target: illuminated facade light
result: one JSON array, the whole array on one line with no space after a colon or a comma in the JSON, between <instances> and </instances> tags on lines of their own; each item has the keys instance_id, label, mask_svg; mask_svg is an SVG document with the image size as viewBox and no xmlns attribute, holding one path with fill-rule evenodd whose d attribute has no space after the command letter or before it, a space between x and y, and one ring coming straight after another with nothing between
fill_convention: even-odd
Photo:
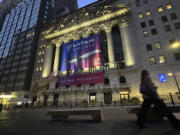
<instances>
[{"instance_id":1,"label":"illuminated facade light","mask_svg":"<svg viewBox=\"0 0 180 135\"><path fill-rule=\"evenodd\" d=\"M151 11L149 9L147 12L146 10L146 15L149 16L151 15Z\"/></svg>"},{"instance_id":2,"label":"illuminated facade light","mask_svg":"<svg viewBox=\"0 0 180 135\"><path fill-rule=\"evenodd\" d=\"M167 9L171 9L172 7L172 3L171 5L170 3L166 5L166 7Z\"/></svg>"},{"instance_id":3,"label":"illuminated facade light","mask_svg":"<svg viewBox=\"0 0 180 135\"><path fill-rule=\"evenodd\" d=\"M171 48L176 48L180 47L180 42L175 42L171 44Z\"/></svg>"},{"instance_id":4,"label":"illuminated facade light","mask_svg":"<svg viewBox=\"0 0 180 135\"><path fill-rule=\"evenodd\" d=\"M163 7L161 5L158 9L158 12L162 12L163 11Z\"/></svg>"},{"instance_id":5,"label":"illuminated facade light","mask_svg":"<svg viewBox=\"0 0 180 135\"><path fill-rule=\"evenodd\" d=\"M165 57L163 56L159 56L159 63L165 63L166 61L165 62Z\"/></svg>"},{"instance_id":6,"label":"illuminated facade light","mask_svg":"<svg viewBox=\"0 0 180 135\"><path fill-rule=\"evenodd\" d=\"M139 13L138 16L138 18L143 18L143 14L141 13Z\"/></svg>"}]
</instances>

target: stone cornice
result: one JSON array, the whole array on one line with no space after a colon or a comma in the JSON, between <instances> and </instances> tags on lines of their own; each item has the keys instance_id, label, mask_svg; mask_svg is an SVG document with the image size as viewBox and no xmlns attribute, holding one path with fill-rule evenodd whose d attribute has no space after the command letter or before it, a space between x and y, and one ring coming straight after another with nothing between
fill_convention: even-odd
<instances>
[{"instance_id":1,"label":"stone cornice","mask_svg":"<svg viewBox=\"0 0 180 135\"><path fill-rule=\"evenodd\" d=\"M71 15L71 14L63 19L58 23L57 24L50 27L50 28L43 32L44 36L45 39L48 40L53 39L60 36L70 32L77 31L82 29L96 24L100 24L112 19L120 16L122 17L122 21L124 21L124 15L126 15L129 11L129 6L127 5L120 5L112 6L106 5L108 6L98 7L92 7L87 9L83 9L82 13L78 15ZM92 10L90 9L95 8ZM91 16L95 15L94 16L94 17ZM93 10L93 14L92 12ZM81 15L81 19L80 17ZM83 13L85 14L82 14Z\"/></svg>"}]
</instances>

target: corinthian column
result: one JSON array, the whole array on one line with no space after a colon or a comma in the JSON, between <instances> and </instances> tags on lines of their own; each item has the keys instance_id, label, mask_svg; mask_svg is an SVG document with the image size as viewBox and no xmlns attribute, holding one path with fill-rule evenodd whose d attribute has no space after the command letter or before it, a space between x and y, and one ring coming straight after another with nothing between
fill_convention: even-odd
<instances>
[{"instance_id":1,"label":"corinthian column","mask_svg":"<svg viewBox=\"0 0 180 135\"><path fill-rule=\"evenodd\" d=\"M53 71L55 74L55 76L58 75L58 71L59 61L59 49L60 51L59 47L60 49L59 45L56 45L56 49L54 63Z\"/></svg>"},{"instance_id":2,"label":"corinthian column","mask_svg":"<svg viewBox=\"0 0 180 135\"><path fill-rule=\"evenodd\" d=\"M46 48L45 52L45 56L43 68L42 77L44 78L48 77L51 71L52 56L53 47L50 45L49 44Z\"/></svg>"},{"instance_id":3,"label":"corinthian column","mask_svg":"<svg viewBox=\"0 0 180 135\"><path fill-rule=\"evenodd\" d=\"M133 66L135 63L135 59L133 49L133 39L130 32L129 27L129 25L127 24L123 24L125 25L120 26L122 25L119 26L121 35L122 43L124 54L126 65L127 66Z\"/></svg>"},{"instance_id":4,"label":"corinthian column","mask_svg":"<svg viewBox=\"0 0 180 135\"><path fill-rule=\"evenodd\" d=\"M110 68L114 68L115 66L115 65L114 50L112 37L111 28L112 27L105 27L105 29L107 37L108 50L109 62L109 66Z\"/></svg>"}]
</instances>

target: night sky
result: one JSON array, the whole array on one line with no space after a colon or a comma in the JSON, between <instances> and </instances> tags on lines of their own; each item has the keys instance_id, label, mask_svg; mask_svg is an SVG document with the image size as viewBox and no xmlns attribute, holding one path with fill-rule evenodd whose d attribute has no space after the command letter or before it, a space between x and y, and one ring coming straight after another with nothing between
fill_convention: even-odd
<instances>
[{"instance_id":1,"label":"night sky","mask_svg":"<svg viewBox=\"0 0 180 135\"><path fill-rule=\"evenodd\" d=\"M83 7L89 4L97 1L98 0L78 0L78 2L79 8ZM0 0L1 3L3 1L1 0Z\"/></svg>"},{"instance_id":2,"label":"night sky","mask_svg":"<svg viewBox=\"0 0 180 135\"><path fill-rule=\"evenodd\" d=\"M97 1L98 0L78 0L78 2L79 8L84 7L84 6Z\"/></svg>"}]
</instances>

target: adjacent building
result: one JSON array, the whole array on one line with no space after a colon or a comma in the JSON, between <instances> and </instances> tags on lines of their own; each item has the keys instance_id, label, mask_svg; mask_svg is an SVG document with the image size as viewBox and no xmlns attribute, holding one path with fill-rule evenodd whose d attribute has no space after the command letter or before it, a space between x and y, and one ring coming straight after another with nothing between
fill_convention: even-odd
<instances>
[{"instance_id":1,"label":"adjacent building","mask_svg":"<svg viewBox=\"0 0 180 135\"><path fill-rule=\"evenodd\" d=\"M34 65L37 47L40 31L42 27L46 27L46 24L50 22L53 18L56 12L59 8L63 8L68 7L67 3L62 5L57 3L55 4L56 1L52 0L24 0L18 4L15 8L11 9L10 13L6 15L0 34L0 101L2 98L4 103L10 99L10 98L27 97L29 96L29 91L31 86L32 76ZM70 0L73 2L68 1L72 4L74 3L74 0ZM44 59L42 57L41 61L42 63ZM75 5L74 8L78 8ZM46 52L42 52L42 56L43 54ZM71 10L73 9L68 9Z\"/></svg>"},{"instance_id":2,"label":"adjacent building","mask_svg":"<svg viewBox=\"0 0 180 135\"><path fill-rule=\"evenodd\" d=\"M21 1L23 0L2 0L0 3L0 30L2 26L5 18L6 16L11 10L13 8Z\"/></svg>"}]
</instances>

